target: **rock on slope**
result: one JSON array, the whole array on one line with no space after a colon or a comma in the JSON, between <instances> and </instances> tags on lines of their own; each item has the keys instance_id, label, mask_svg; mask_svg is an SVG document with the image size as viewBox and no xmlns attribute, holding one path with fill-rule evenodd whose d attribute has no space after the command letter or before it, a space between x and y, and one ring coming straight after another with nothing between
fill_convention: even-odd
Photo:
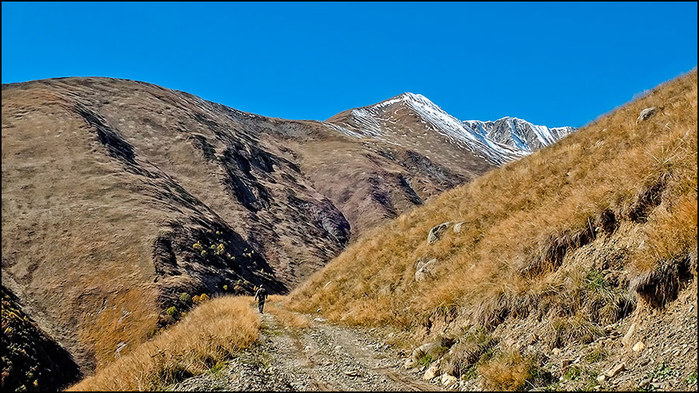
<instances>
[{"instance_id":1,"label":"rock on slope","mask_svg":"<svg viewBox=\"0 0 699 393\"><path fill-rule=\"evenodd\" d=\"M180 307L179 294L251 293L254 286L264 283L272 292L285 293L322 266L367 229L420 204L429 197L482 174L499 162L418 125L416 112L406 113L401 129L412 134L401 139L371 134L372 128L325 122L275 119L242 112L184 93L141 82L103 78L58 78L2 86L2 281L26 303L27 309L45 331L68 349L85 371L109 362L149 336L168 306Z\"/></svg>"}]
</instances>

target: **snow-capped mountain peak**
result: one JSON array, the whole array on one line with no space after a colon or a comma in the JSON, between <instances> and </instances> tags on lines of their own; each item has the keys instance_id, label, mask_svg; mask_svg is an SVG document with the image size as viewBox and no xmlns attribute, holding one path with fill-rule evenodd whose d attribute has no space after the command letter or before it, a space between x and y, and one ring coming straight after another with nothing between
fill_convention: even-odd
<instances>
[{"instance_id":1,"label":"snow-capped mountain peak","mask_svg":"<svg viewBox=\"0 0 699 393\"><path fill-rule=\"evenodd\" d=\"M335 128L348 135L374 138L397 144L404 144L408 137L407 132L425 128L446 139L453 144L457 144L496 164L500 164L521 157L552 143L575 130L571 127L561 127L551 128L530 123L525 120L509 116L493 121L470 120L462 121L449 114L422 94L406 92L382 102L344 112L329 119ZM423 137L418 133L417 138Z\"/></svg>"}]
</instances>

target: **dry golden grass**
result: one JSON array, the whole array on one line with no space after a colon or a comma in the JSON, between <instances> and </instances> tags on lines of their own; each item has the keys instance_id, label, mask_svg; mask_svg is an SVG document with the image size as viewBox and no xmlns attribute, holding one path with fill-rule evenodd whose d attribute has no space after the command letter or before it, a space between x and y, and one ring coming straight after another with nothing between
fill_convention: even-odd
<instances>
[{"instance_id":1,"label":"dry golden grass","mask_svg":"<svg viewBox=\"0 0 699 393\"><path fill-rule=\"evenodd\" d=\"M573 252L594 241L603 255L625 252L620 269L628 265L630 273L621 282L653 272L696 249L697 221L697 70L657 87L654 91L598 119L558 143L518 161L507 164L463 186L456 188L368 233L290 295L291 309L313 312L320 308L327 317L348 323L372 325L388 323L411 329L444 308L455 308L460 315L491 328L509 316L523 316L533 311L568 316L598 314L606 296L615 302L592 323L602 323L624 316L630 306L627 293L614 292L621 284L611 285L593 266L590 258L572 258ZM434 277L420 282L413 281L416 260L427 257L438 259L439 268ZM465 222L458 234L449 229L437 243L426 245L429 229L446 221ZM640 111L650 106L658 109L648 120L636 122ZM623 247L606 240L614 236L623 240Z\"/></svg>"},{"instance_id":2,"label":"dry golden grass","mask_svg":"<svg viewBox=\"0 0 699 393\"><path fill-rule=\"evenodd\" d=\"M534 364L532 360L524 357L517 351L508 351L499 354L489 361L479 366L478 371L482 375L485 388L490 390L499 391L516 391L523 390L528 379L532 378L532 371Z\"/></svg>"},{"instance_id":3,"label":"dry golden grass","mask_svg":"<svg viewBox=\"0 0 699 393\"><path fill-rule=\"evenodd\" d=\"M97 370L114 361L118 355L115 355L115 350L121 342L127 345L120 353L125 355L145 341L146 337L156 324L157 315L154 311L155 307L155 294L153 290L145 290L139 287L126 289L109 297L110 304L114 304L114 307L107 307L93 319L91 323L86 323L84 330L80 331L80 339L94 346L97 363ZM124 310L128 310L130 314L124 314Z\"/></svg>"},{"instance_id":4,"label":"dry golden grass","mask_svg":"<svg viewBox=\"0 0 699 393\"><path fill-rule=\"evenodd\" d=\"M284 297L277 295L271 295L265 305L265 312L268 312L274 315L282 324L282 325L298 329L303 329L310 326L310 321L303 315L288 310L284 304Z\"/></svg>"},{"instance_id":5,"label":"dry golden grass","mask_svg":"<svg viewBox=\"0 0 699 393\"><path fill-rule=\"evenodd\" d=\"M252 300L248 297L221 297L204 303L194 309L181 321L102 369L96 374L87 378L67 390L77 391L141 391L162 390L169 385L190 376L201 374L219 362L228 358L238 350L249 346L257 340L260 324L259 316L250 305Z\"/></svg>"}]
</instances>

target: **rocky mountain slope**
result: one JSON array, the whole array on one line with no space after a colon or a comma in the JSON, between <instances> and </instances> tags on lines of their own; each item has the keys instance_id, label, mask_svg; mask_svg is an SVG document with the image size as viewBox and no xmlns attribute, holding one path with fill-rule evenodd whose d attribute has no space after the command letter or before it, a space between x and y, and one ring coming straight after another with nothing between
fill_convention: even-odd
<instances>
[{"instance_id":1,"label":"rocky mountain slope","mask_svg":"<svg viewBox=\"0 0 699 393\"><path fill-rule=\"evenodd\" d=\"M31 318L26 315L17 297L3 285L1 289L2 301L2 371L0 383L4 391L14 391L55 390L77 381L81 376L78 368L68 352L42 331Z\"/></svg>"},{"instance_id":2,"label":"rocky mountain slope","mask_svg":"<svg viewBox=\"0 0 699 393\"><path fill-rule=\"evenodd\" d=\"M421 368L425 379L459 380L462 390L697 389L697 73L696 69L603 116L555 144L493 170L467 184L459 186L371 231L290 294L290 305L295 311L309 312L339 322L368 327L391 326L408 335L401 340L414 342L414 351L407 353L406 368Z\"/></svg>"},{"instance_id":3,"label":"rocky mountain slope","mask_svg":"<svg viewBox=\"0 0 699 393\"><path fill-rule=\"evenodd\" d=\"M417 137L399 137L387 130L342 123L339 115L329 122L284 120L250 114L147 83L106 78L63 78L2 85L2 282L23 301L24 308L40 328L67 349L86 373L129 351L188 307L188 299L197 294L250 294L255 285L264 284L274 293L287 293L369 229L408 210L443 191L469 181L495 167L499 161L444 136L442 131L417 124L418 111L402 111L401 130Z\"/></svg>"}]
</instances>

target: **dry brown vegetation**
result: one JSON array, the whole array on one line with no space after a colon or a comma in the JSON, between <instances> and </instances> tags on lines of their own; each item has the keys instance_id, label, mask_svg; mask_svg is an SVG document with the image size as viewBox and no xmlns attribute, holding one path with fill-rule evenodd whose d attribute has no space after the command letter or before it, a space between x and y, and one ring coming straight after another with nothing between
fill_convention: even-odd
<instances>
[{"instance_id":1,"label":"dry brown vegetation","mask_svg":"<svg viewBox=\"0 0 699 393\"><path fill-rule=\"evenodd\" d=\"M221 297L203 303L187 314L179 323L163 331L153 338L86 379L73 386L68 390L85 391L162 390L169 385L191 376L200 374L228 358L237 351L250 345L257 340L260 324L259 314L252 309L250 297Z\"/></svg>"},{"instance_id":2,"label":"dry brown vegetation","mask_svg":"<svg viewBox=\"0 0 699 393\"><path fill-rule=\"evenodd\" d=\"M283 303L284 297L277 295L270 295L263 311L273 314L284 326L300 329L306 328L310 326L310 322L307 317L301 314L295 313L288 310L284 307Z\"/></svg>"},{"instance_id":3,"label":"dry brown vegetation","mask_svg":"<svg viewBox=\"0 0 699 393\"><path fill-rule=\"evenodd\" d=\"M523 357L518 351L509 351L501 353L493 359L479 367L479 372L484 378L486 388L497 391L510 390L515 391L522 390L525 386L526 381L532 377L532 371L534 368L534 362L530 359Z\"/></svg>"},{"instance_id":4,"label":"dry brown vegetation","mask_svg":"<svg viewBox=\"0 0 699 393\"><path fill-rule=\"evenodd\" d=\"M492 171L466 185L455 188L363 236L325 268L291 293L290 304L296 310L314 312L318 309L329 318L353 324L375 325L386 323L418 333L437 319L459 319L490 329L510 317L525 317L531 313L548 317L556 341L590 340L601 326L626 316L640 304L660 307L677 295L677 291L696 274L697 196L697 70L658 87L650 93L598 119L554 145ZM422 258L436 258L439 266L433 277L420 282L414 281L415 263ZM436 243L428 245L425 238L432 227L448 221L464 223L459 233L449 229ZM657 109L647 120L636 120L640 112L649 106Z\"/></svg>"}]
</instances>

